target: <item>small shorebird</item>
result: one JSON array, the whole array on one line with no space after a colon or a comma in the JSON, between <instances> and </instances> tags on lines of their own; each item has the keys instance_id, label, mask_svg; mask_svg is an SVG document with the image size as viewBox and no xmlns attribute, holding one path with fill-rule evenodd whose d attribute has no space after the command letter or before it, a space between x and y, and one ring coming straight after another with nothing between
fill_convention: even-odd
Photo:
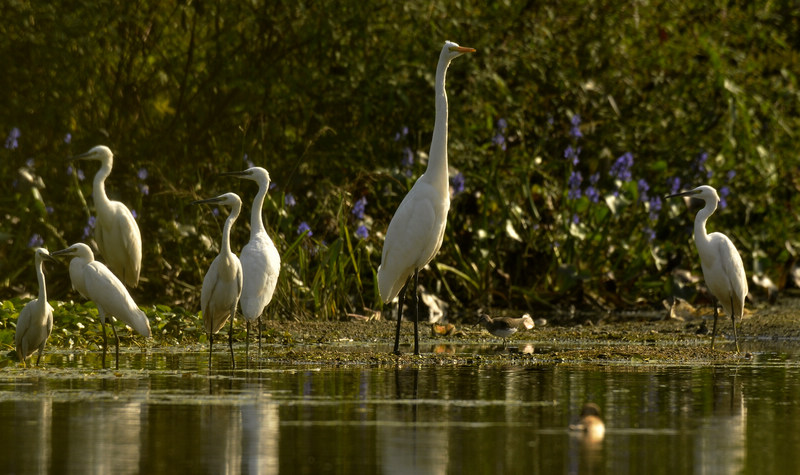
<instances>
[{"instance_id":1,"label":"small shorebird","mask_svg":"<svg viewBox=\"0 0 800 475\"><path fill-rule=\"evenodd\" d=\"M590 442L599 442L604 438L605 427L600 415L600 409L598 405L592 402L584 404L582 409L579 422L569 426L570 430L582 432L586 440Z\"/></svg>"},{"instance_id":2,"label":"small shorebird","mask_svg":"<svg viewBox=\"0 0 800 475\"><path fill-rule=\"evenodd\" d=\"M493 318L486 314L482 314L479 318L478 324L482 324L492 335L502 338L504 347L506 344L506 339L515 333L521 328L528 329L534 328L534 322L529 314L525 314L520 317L497 317Z\"/></svg>"}]
</instances>

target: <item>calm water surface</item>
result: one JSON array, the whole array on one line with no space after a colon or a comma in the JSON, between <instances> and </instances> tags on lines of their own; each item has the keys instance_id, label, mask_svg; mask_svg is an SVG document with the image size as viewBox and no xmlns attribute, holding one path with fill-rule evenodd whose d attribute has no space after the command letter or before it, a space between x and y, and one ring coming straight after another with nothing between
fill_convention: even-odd
<instances>
[{"instance_id":1,"label":"calm water surface","mask_svg":"<svg viewBox=\"0 0 800 475\"><path fill-rule=\"evenodd\" d=\"M272 365L252 361L248 367L231 371L222 351L215 361L218 369L208 373L204 352L124 353L120 372L91 370L99 365L96 355L52 354L45 369L0 369L0 463L3 473L521 473L531 474L572 473L655 474L704 473L799 473L800 464L800 344L787 344L755 353L754 359L731 365L665 366L642 364L574 365L558 364L535 367L395 367ZM568 430L586 400L601 406L607 429L604 439L593 443ZM457 352L474 354L495 349L459 346Z\"/></svg>"}]
</instances>

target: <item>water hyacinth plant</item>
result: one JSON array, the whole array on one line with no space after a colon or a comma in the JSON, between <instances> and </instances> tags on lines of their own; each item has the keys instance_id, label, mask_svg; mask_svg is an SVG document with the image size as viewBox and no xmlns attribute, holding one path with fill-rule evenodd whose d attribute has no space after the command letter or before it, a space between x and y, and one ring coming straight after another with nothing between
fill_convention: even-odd
<instances>
[{"instance_id":1,"label":"water hyacinth plant","mask_svg":"<svg viewBox=\"0 0 800 475\"><path fill-rule=\"evenodd\" d=\"M450 93L449 144L451 206L442 248L423 283L459 313L483 305L532 309L544 306L611 309L660 301L670 295L668 268L677 261L699 273L690 241L683 202L661 203L662 196L705 183L717 187L725 207L713 223L733 235L744 256L758 249L760 268L776 277L796 259L787 249L800 249L800 223L784 210L800 209L793 179L797 172L794 130L800 130L800 117L791 101L800 91L792 65L797 63L793 40L800 27L775 5L726 5L724 23L710 10L683 3L667 10L649 4L625 5L611 12L585 2L486 5L468 0L454 17L444 9L410 2L401 9L354 9L345 4L313 5L301 12L276 3L270 22L260 22L232 4L219 4L212 15L202 15L193 3L178 17L156 7L131 10L130 25L162 24L143 49L140 36L114 22L91 24L93 33L108 42L93 42L65 33L67 15L81 26L97 16L91 5L32 5L4 12L5 38L26 38L34 47L30 61L65 75L30 75L32 65L12 60L3 65L7 84L26 84L12 90L2 114L6 134L0 162L9 190L3 234L7 249L5 298L36 283L14 269L30 268L27 245L37 233L48 242L91 236L90 181L76 168L65 178L60 160L81 148L103 143L124 149L109 180L118 199L139 211L146 257L140 303L194 309L205 265L202 234L218 235L221 217L187 212L182 203L225 191L216 174L254 164L265 167L286 194L269 192L264 205L264 222L282 254L283 272L274 302L280 318L337 318L362 306L380 310L374 276L383 232L399 201L423 167L432 132L431 53L437 41L421 30L480 14L481 28L471 32L478 59L454 72ZM385 44L379 25L394 25L396 37L430 39L392 44L392 61L375 60ZM116 45L137 68L110 74L105 43ZM17 175L30 156L47 187L34 191ZM281 48L269 48L264 41L232 41L246 30L250 38L274 38L276 24L293 26L280 32ZM242 219L230 237L235 248L246 242L248 223ZM771 222L762 233L748 233L745 216ZM367 196L363 220L353 213L357 199ZM29 18L45 18L48 28L29 28ZM183 20L190 19L195 35L186 35ZM305 51L309 56L287 55L285 51ZM426 22L406 22L401 18L425 18ZM84 189L86 204L73 189ZM81 50L81 55L49 54ZM350 25L367 25L355 34Z\"/></svg>"}]
</instances>

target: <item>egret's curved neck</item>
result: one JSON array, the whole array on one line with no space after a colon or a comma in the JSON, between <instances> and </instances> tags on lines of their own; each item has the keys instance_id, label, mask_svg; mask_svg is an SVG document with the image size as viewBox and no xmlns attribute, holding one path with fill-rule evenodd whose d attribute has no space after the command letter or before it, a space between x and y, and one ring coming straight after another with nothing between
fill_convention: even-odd
<instances>
[{"instance_id":1,"label":"egret's curved neck","mask_svg":"<svg viewBox=\"0 0 800 475\"><path fill-rule=\"evenodd\" d=\"M231 253L230 238L230 234L232 226L240 214L241 206L240 204L235 204L232 208L230 213L225 223L223 230L221 253L227 254Z\"/></svg>"},{"instance_id":2,"label":"egret's curved neck","mask_svg":"<svg viewBox=\"0 0 800 475\"><path fill-rule=\"evenodd\" d=\"M709 241L708 235L706 229L706 223L708 219L715 211L717 207L717 202L714 200L706 201L705 206L697 213L694 224L694 235L696 243L705 243Z\"/></svg>"},{"instance_id":3,"label":"egret's curved neck","mask_svg":"<svg viewBox=\"0 0 800 475\"><path fill-rule=\"evenodd\" d=\"M39 285L39 296L38 298L40 303L47 303L47 295L46 291L45 278L43 268L43 262L41 258L37 256L35 262L38 283Z\"/></svg>"},{"instance_id":4,"label":"egret's curved neck","mask_svg":"<svg viewBox=\"0 0 800 475\"><path fill-rule=\"evenodd\" d=\"M259 182L259 190L254 199L251 214L251 220L250 227L251 239L255 237L259 233L265 231L262 216L263 203L269 187L269 180L263 182Z\"/></svg>"},{"instance_id":5,"label":"egret's curved neck","mask_svg":"<svg viewBox=\"0 0 800 475\"><path fill-rule=\"evenodd\" d=\"M425 173L429 180L443 190L449 196L447 149L448 133L448 102L445 87L446 73L450 63L449 58L441 57L438 63L435 82L435 121L427 168Z\"/></svg>"},{"instance_id":6,"label":"egret's curved neck","mask_svg":"<svg viewBox=\"0 0 800 475\"><path fill-rule=\"evenodd\" d=\"M110 175L112 167L112 162L109 160L101 161L101 167L95 175L93 181L93 196L96 208L100 204L101 206L109 202L105 190L104 183L107 177Z\"/></svg>"}]
</instances>

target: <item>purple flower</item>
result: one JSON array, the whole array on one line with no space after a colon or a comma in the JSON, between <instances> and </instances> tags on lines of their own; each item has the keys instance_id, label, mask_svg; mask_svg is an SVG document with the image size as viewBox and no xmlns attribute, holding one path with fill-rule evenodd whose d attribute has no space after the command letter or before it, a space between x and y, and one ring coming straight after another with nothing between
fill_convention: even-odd
<instances>
[{"instance_id":1,"label":"purple flower","mask_svg":"<svg viewBox=\"0 0 800 475\"><path fill-rule=\"evenodd\" d=\"M579 156L581 151L581 147L573 148L570 144L564 151L564 157L569 160L570 160L573 166L577 165L579 162Z\"/></svg>"},{"instance_id":2,"label":"purple flower","mask_svg":"<svg viewBox=\"0 0 800 475\"><path fill-rule=\"evenodd\" d=\"M254 166L254 164L249 158L247 153L244 153L243 158L243 160L248 168L250 168Z\"/></svg>"},{"instance_id":3,"label":"purple flower","mask_svg":"<svg viewBox=\"0 0 800 475\"><path fill-rule=\"evenodd\" d=\"M34 233L31 237L28 244L27 248L36 248L40 247L44 244L44 240L41 235L37 234L39 233Z\"/></svg>"},{"instance_id":4,"label":"purple flower","mask_svg":"<svg viewBox=\"0 0 800 475\"><path fill-rule=\"evenodd\" d=\"M501 150L506 151L507 147L505 137L503 136L501 132L496 132L492 139L493 144L500 148Z\"/></svg>"},{"instance_id":5,"label":"purple flower","mask_svg":"<svg viewBox=\"0 0 800 475\"><path fill-rule=\"evenodd\" d=\"M639 199L641 202L645 202L649 199L647 193L649 189L649 185L646 180L643 178L638 180L637 185L639 195Z\"/></svg>"},{"instance_id":6,"label":"purple flower","mask_svg":"<svg viewBox=\"0 0 800 475\"><path fill-rule=\"evenodd\" d=\"M289 207L294 207L296 204L296 200L292 193L286 193L284 200L285 205Z\"/></svg>"},{"instance_id":7,"label":"purple flower","mask_svg":"<svg viewBox=\"0 0 800 475\"><path fill-rule=\"evenodd\" d=\"M578 224L580 221L579 217L577 214L573 214L572 219L571 219L573 224Z\"/></svg>"},{"instance_id":8,"label":"purple flower","mask_svg":"<svg viewBox=\"0 0 800 475\"><path fill-rule=\"evenodd\" d=\"M569 188L568 195L568 199L577 199L581 197L581 193L580 186L582 182L582 176L580 172L573 170L569 178L568 183Z\"/></svg>"},{"instance_id":9,"label":"purple flower","mask_svg":"<svg viewBox=\"0 0 800 475\"><path fill-rule=\"evenodd\" d=\"M91 216L88 218L87 225L84 227L83 232L82 239L84 239L88 238L91 233L91 231L95 228L96 220L95 216Z\"/></svg>"},{"instance_id":10,"label":"purple flower","mask_svg":"<svg viewBox=\"0 0 800 475\"><path fill-rule=\"evenodd\" d=\"M583 135L580 129L581 118L578 114L574 114L571 119L571 127L570 134L575 138L582 138Z\"/></svg>"},{"instance_id":11,"label":"purple flower","mask_svg":"<svg viewBox=\"0 0 800 475\"><path fill-rule=\"evenodd\" d=\"M653 196L648 200L649 208L649 219L652 221L657 221L660 212L662 208L662 199L658 196Z\"/></svg>"},{"instance_id":12,"label":"purple flower","mask_svg":"<svg viewBox=\"0 0 800 475\"><path fill-rule=\"evenodd\" d=\"M450 183L453 196L457 195L463 192L465 187L465 179L464 174L460 172L450 178Z\"/></svg>"},{"instance_id":13,"label":"purple flower","mask_svg":"<svg viewBox=\"0 0 800 475\"><path fill-rule=\"evenodd\" d=\"M35 164L35 160L32 158L28 158L26 161L26 166L31 169L34 168Z\"/></svg>"},{"instance_id":14,"label":"purple flower","mask_svg":"<svg viewBox=\"0 0 800 475\"><path fill-rule=\"evenodd\" d=\"M303 221L304 222L301 222L297 229L297 234L300 235L307 233L307 236L313 236L313 232L311 231L310 227L307 222Z\"/></svg>"},{"instance_id":15,"label":"purple flower","mask_svg":"<svg viewBox=\"0 0 800 475\"><path fill-rule=\"evenodd\" d=\"M403 155L402 162L401 162L404 167L409 168L414 165L414 156L413 152L410 147L404 147L403 152L402 150Z\"/></svg>"},{"instance_id":16,"label":"purple flower","mask_svg":"<svg viewBox=\"0 0 800 475\"><path fill-rule=\"evenodd\" d=\"M365 209L367 202L367 200L365 196L360 197L355 203L351 212L358 220L363 220L365 213Z\"/></svg>"},{"instance_id":17,"label":"purple flower","mask_svg":"<svg viewBox=\"0 0 800 475\"><path fill-rule=\"evenodd\" d=\"M648 237L648 241L652 241L655 239L656 235L655 231L651 228L646 226L643 230L643 231Z\"/></svg>"},{"instance_id":18,"label":"purple flower","mask_svg":"<svg viewBox=\"0 0 800 475\"><path fill-rule=\"evenodd\" d=\"M599 202L599 199L600 195L598 190L593 186L588 186L590 187L587 187L584 193L587 198L592 202L595 203Z\"/></svg>"},{"instance_id":19,"label":"purple flower","mask_svg":"<svg viewBox=\"0 0 800 475\"><path fill-rule=\"evenodd\" d=\"M733 179L736 175L736 171L734 170L729 170L726 175L727 181L729 182L733 180Z\"/></svg>"},{"instance_id":20,"label":"purple flower","mask_svg":"<svg viewBox=\"0 0 800 475\"><path fill-rule=\"evenodd\" d=\"M726 199L730 193L730 190L728 186L724 186L720 188L719 193L720 199L719 206L723 209L727 207L727 203Z\"/></svg>"},{"instance_id":21,"label":"purple flower","mask_svg":"<svg viewBox=\"0 0 800 475\"><path fill-rule=\"evenodd\" d=\"M400 141L400 140L408 135L408 128L407 126L403 126L400 131L396 132L394 139L394 141Z\"/></svg>"},{"instance_id":22,"label":"purple flower","mask_svg":"<svg viewBox=\"0 0 800 475\"><path fill-rule=\"evenodd\" d=\"M703 175L704 174L706 178L712 178L713 173L710 169L706 169L705 164L708 158L708 152L701 152L698 156L695 166L697 174Z\"/></svg>"},{"instance_id":23,"label":"purple flower","mask_svg":"<svg viewBox=\"0 0 800 475\"><path fill-rule=\"evenodd\" d=\"M681 188L681 181L680 177L678 177L668 178L667 183L670 187L670 194L676 194Z\"/></svg>"},{"instance_id":24,"label":"purple flower","mask_svg":"<svg viewBox=\"0 0 800 475\"><path fill-rule=\"evenodd\" d=\"M503 118L499 118L497 121L496 125L499 130L503 132L507 129L507 121Z\"/></svg>"},{"instance_id":25,"label":"purple flower","mask_svg":"<svg viewBox=\"0 0 800 475\"><path fill-rule=\"evenodd\" d=\"M627 182L631 181L632 177L630 169L632 168L634 159L632 153L627 152L616 159L609 172L609 174L612 178Z\"/></svg>"},{"instance_id":26,"label":"purple flower","mask_svg":"<svg viewBox=\"0 0 800 475\"><path fill-rule=\"evenodd\" d=\"M360 225L355 232L355 235L360 239L365 239L369 237L369 232L365 225Z\"/></svg>"},{"instance_id":27,"label":"purple flower","mask_svg":"<svg viewBox=\"0 0 800 475\"><path fill-rule=\"evenodd\" d=\"M215 207L213 208L212 209L212 213L215 217L218 216L219 216L220 210L219 212L219 208Z\"/></svg>"},{"instance_id":28,"label":"purple flower","mask_svg":"<svg viewBox=\"0 0 800 475\"><path fill-rule=\"evenodd\" d=\"M148 172L146 168L143 167L139 169L139 170L137 173L138 178L143 181L147 179L148 177Z\"/></svg>"},{"instance_id":29,"label":"purple flower","mask_svg":"<svg viewBox=\"0 0 800 475\"><path fill-rule=\"evenodd\" d=\"M71 143L72 137L71 133L67 133L64 138L64 143L69 144Z\"/></svg>"},{"instance_id":30,"label":"purple flower","mask_svg":"<svg viewBox=\"0 0 800 475\"><path fill-rule=\"evenodd\" d=\"M48 214L52 214L54 212L54 208L50 206L46 206L45 209L47 213Z\"/></svg>"},{"instance_id":31,"label":"purple flower","mask_svg":"<svg viewBox=\"0 0 800 475\"><path fill-rule=\"evenodd\" d=\"M131 213L134 219L138 219L138 215L135 209L131 209Z\"/></svg>"},{"instance_id":32,"label":"purple flower","mask_svg":"<svg viewBox=\"0 0 800 475\"><path fill-rule=\"evenodd\" d=\"M11 128L11 130L5 142L5 148L11 150L18 148L18 140L21 135L20 131L17 127Z\"/></svg>"},{"instance_id":33,"label":"purple flower","mask_svg":"<svg viewBox=\"0 0 800 475\"><path fill-rule=\"evenodd\" d=\"M149 195L149 186L146 184L139 184L139 189L141 194L146 196Z\"/></svg>"}]
</instances>

